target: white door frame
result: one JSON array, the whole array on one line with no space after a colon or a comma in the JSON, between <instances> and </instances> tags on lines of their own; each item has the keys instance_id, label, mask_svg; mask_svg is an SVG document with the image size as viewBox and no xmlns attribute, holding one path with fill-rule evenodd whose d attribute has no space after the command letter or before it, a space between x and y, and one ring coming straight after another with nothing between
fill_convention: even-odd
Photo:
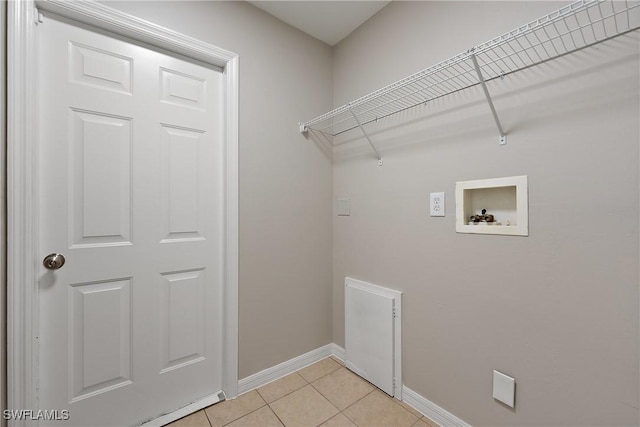
<instances>
[{"instance_id":1,"label":"white door frame","mask_svg":"<svg viewBox=\"0 0 640 427\"><path fill-rule=\"evenodd\" d=\"M236 397L238 388L238 55L116 10L93 1L69 2L61 0L18 0L8 2L7 76L8 80L7 121L7 257L7 396L9 409L38 409L38 274L40 270L38 244L38 146L38 53L35 27L39 19L38 8L188 57L223 68L225 129L225 223L223 309L223 390L227 397ZM30 425L30 421L13 421L11 425Z\"/></svg>"}]
</instances>

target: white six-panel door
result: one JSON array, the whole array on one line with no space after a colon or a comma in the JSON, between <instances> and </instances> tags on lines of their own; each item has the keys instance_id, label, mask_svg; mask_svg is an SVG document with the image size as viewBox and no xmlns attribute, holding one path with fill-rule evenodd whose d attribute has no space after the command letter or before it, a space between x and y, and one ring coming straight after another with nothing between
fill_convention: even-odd
<instances>
[{"instance_id":1,"label":"white six-panel door","mask_svg":"<svg viewBox=\"0 0 640 427\"><path fill-rule=\"evenodd\" d=\"M56 271L42 268L39 283L39 396L41 409L69 409L71 425L135 425L222 390L222 320L224 179L221 70L180 59L110 36L48 17L38 28L39 57L40 222L40 254L61 253L67 258L64 266Z\"/></svg>"}]
</instances>

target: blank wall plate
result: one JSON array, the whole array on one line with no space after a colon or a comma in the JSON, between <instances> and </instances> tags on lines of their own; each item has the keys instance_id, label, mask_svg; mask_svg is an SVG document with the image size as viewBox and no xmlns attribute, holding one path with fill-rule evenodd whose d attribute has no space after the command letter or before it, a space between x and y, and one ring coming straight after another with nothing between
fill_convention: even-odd
<instances>
[{"instance_id":1,"label":"blank wall plate","mask_svg":"<svg viewBox=\"0 0 640 427\"><path fill-rule=\"evenodd\" d=\"M445 217L445 192L434 192L430 194L430 216L435 217Z\"/></svg>"},{"instance_id":2,"label":"blank wall plate","mask_svg":"<svg viewBox=\"0 0 640 427\"><path fill-rule=\"evenodd\" d=\"M350 216L350 199L348 198L340 198L338 199L337 200L337 215L340 216Z\"/></svg>"},{"instance_id":3,"label":"blank wall plate","mask_svg":"<svg viewBox=\"0 0 640 427\"><path fill-rule=\"evenodd\" d=\"M510 407L514 408L515 402L515 379L504 374L498 371L494 370L493 373L493 398L505 404Z\"/></svg>"}]
</instances>

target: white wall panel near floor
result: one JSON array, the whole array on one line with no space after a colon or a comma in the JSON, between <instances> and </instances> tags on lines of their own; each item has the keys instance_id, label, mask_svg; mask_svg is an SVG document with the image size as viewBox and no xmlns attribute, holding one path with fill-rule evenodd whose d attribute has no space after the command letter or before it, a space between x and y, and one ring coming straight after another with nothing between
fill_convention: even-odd
<instances>
[{"instance_id":1,"label":"white wall panel near floor","mask_svg":"<svg viewBox=\"0 0 640 427\"><path fill-rule=\"evenodd\" d=\"M390 395L401 399L401 301L402 293L397 291L350 278L345 278L345 338L346 366Z\"/></svg>"}]
</instances>

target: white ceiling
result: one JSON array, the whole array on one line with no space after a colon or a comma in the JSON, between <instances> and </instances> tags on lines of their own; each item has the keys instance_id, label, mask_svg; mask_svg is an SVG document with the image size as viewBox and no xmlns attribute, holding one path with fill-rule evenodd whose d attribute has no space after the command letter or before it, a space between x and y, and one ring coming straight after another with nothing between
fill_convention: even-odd
<instances>
[{"instance_id":1,"label":"white ceiling","mask_svg":"<svg viewBox=\"0 0 640 427\"><path fill-rule=\"evenodd\" d=\"M279 19L332 46L338 43L390 2L390 0L370 1L335 1L327 0L323 1L311 0L285 1L256 0L248 2Z\"/></svg>"}]
</instances>

